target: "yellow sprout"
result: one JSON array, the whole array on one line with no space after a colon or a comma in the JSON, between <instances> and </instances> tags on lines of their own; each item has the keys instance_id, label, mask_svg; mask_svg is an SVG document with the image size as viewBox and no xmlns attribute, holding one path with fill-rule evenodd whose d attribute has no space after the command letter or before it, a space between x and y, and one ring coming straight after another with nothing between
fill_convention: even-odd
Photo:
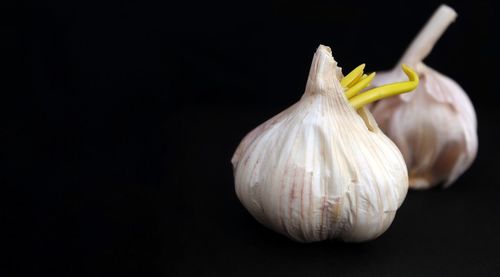
<instances>
[{"instance_id":1,"label":"yellow sprout","mask_svg":"<svg viewBox=\"0 0 500 277\"><path fill-rule=\"evenodd\" d=\"M368 77L363 78L356 83L354 84L348 89L345 92L347 98L350 99L360 92L363 89L369 86L371 81L372 81L375 76L376 73L374 72L367 76Z\"/></svg>"},{"instance_id":2,"label":"yellow sprout","mask_svg":"<svg viewBox=\"0 0 500 277\"><path fill-rule=\"evenodd\" d=\"M356 109L358 109L368 104L384 98L412 91L418 86L419 80L417 73L412 69L404 64L402 66L403 70L408 77L410 81L389 84L368 90L358 95L360 91L368 86L375 76L375 72L367 76L363 73L364 63L356 68L341 80L341 85L346 89L345 94L351 105Z\"/></svg>"},{"instance_id":3,"label":"yellow sprout","mask_svg":"<svg viewBox=\"0 0 500 277\"><path fill-rule=\"evenodd\" d=\"M351 84L353 84L358 81L359 77L360 77L363 75L363 71L365 66L365 64L361 64L353 70L343 78L342 77L341 83L342 87L346 88L350 87Z\"/></svg>"}]
</instances>

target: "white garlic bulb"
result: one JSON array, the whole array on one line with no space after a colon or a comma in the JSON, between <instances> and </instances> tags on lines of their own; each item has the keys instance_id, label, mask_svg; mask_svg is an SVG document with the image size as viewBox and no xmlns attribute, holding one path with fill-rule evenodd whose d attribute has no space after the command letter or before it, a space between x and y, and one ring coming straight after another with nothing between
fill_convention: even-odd
<instances>
[{"instance_id":1,"label":"white garlic bulb","mask_svg":"<svg viewBox=\"0 0 500 277\"><path fill-rule=\"evenodd\" d=\"M314 56L304 94L298 102L253 130L243 139L232 158L237 196L249 212L262 224L296 241L309 242L333 239L348 241L364 241L376 238L388 228L406 195L408 187L407 169L400 151L381 131L367 109L362 107L356 111L350 104L341 85L342 72L333 58L330 48L320 45Z\"/></svg>"},{"instance_id":2,"label":"white garlic bulb","mask_svg":"<svg viewBox=\"0 0 500 277\"><path fill-rule=\"evenodd\" d=\"M415 68L420 78L420 85L414 92L390 98L379 102L372 106L371 110L379 126L396 144L400 149L405 159L409 172L410 188L424 189L443 183L445 187L451 185L472 163L476 156L478 144L476 115L472 103L464 91L455 81L425 65L422 61L430 52L439 38L456 16L455 10L442 4L412 43L403 56L401 61ZM389 83L402 77L398 70L379 73L373 82L376 85Z\"/></svg>"}]
</instances>

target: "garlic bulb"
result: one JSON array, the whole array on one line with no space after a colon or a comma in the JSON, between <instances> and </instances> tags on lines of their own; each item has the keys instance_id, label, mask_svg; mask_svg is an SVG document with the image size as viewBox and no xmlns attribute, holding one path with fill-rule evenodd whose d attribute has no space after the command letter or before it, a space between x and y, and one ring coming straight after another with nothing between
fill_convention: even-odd
<instances>
[{"instance_id":1,"label":"garlic bulb","mask_svg":"<svg viewBox=\"0 0 500 277\"><path fill-rule=\"evenodd\" d=\"M368 92L356 96L356 91L352 92L350 101L346 95L349 87L358 91L367 85L366 78L358 68L341 81L342 73L332 55L330 48L321 45L314 55L304 95L299 101L250 132L241 142L232 158L237 196L249 212L262 224L296 241L309 242L333 239L348 241L364 241L376 238L388 228L406 195L408 187L407 169L400 151L381 131L367 109L361 106L367 103L359 98L372 98ZM409 82L390 85L386 87L391 89L407 85L412 86L398 92L413 90L418 82L417 75L410 69L404 68L410 78ZM382 95L379 90L376 94L378 98Z\"/></svg>"},{"instance_id":2,"label":"garlic bulb","mask_svg":"<svg viewBox=\"0 0 500 277\"><path fill-rule=\"evenodd\" d=\"M400 60L416 69L421 79L420 85L414 92L381 101L372 106L371 111L381 129L394 141L401 151L405 159L409 172L410 188L423 189L435 186L441 183L446 187L452 184L471 164L475 158L478 145L476 116L472 103L464 91L455 81L425 65L422 61L430 52L439 38L456 16L455 10L442 4L409 47ZM401 72L395 70L378 74L373 83L378 85L390 82L401 78Z\"/></svg>"}]
</instances>

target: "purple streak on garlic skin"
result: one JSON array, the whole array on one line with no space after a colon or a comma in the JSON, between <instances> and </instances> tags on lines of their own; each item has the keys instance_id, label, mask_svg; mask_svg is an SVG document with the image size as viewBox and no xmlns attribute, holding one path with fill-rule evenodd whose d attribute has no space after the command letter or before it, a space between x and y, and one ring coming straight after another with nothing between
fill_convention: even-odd
<instances>
[{"instance_id":1,"label":"purple streak on garlic skin","mask_svg":"<svg viewBox=\"0 0 500 277\"><path fill-rule=\"evenodd\" d=\"M388 228L406 195L408 187L408 177L403 157L397 148L380 130L369 112L364 107L356 112L347 101L339 81L343 76L328 47L320 46L313 59L305 92L300 101L256 128L242 140L232 159L237 196L249 212L262 224L296 241L309 242L333 239L348 241L364 241L376 238Z\"/></svg>"},{"instance_id":2,"label":"purple streak on garlic skin","mask_svg":"<svg viewBox=\"0 0 500 277\"><path fill-rule=\"evenodd\" d=\"M420 77L420 85L415 91L380 101L370 108L378 124L385 134L391 138L401 150L408 167L411 188L424 189L443 183L445 187L451 185L464 171L470 167L476 156L478 145L476 116L472 103L463 89L453 80L422 63L423 59L428 55L439 38L456 16L455 12L450 8L444 5L439 8L402 57L400 63L406 63L415 68ZM379 73L373 82L375 86L393 82L401 78L399 70Z\"/></svg>"}]
</instances>

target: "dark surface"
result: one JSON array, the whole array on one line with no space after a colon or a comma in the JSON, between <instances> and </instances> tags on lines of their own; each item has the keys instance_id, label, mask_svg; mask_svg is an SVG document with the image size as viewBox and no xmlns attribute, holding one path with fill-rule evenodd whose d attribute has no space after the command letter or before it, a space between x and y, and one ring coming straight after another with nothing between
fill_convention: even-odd
<instances>
[{"instance_id":1,"label":"dark surface","mask_svg":"<svg viewBox=\"0 0 500 277\"><path fill-rule=\"evenodd\" d=\"M459 14L457 22L450 27L425 62L458 81L469 94L477 110L480 145L477 159L469 171L447 190L410 191L389 230L377 240L360 244L330 243L299 244L280 236L257 223L241 205L235 195L230 159L241 138L253 128L298 100L302 94L313 54L320 43L331 46L336 59L343 68L350 69L365 61L368 71L391 68L406 46L440 2L382 3L375 1L362 5L355 1L324 1L306 4L270 3L187 3L179 5L69 3L27 4L19 16L3 25L7 62L12 62L5 83L15 85L15 89L2 91L1 155L5 162L0 175L2 186L6 189L2 224L9 246L4 268L13 276L25 276L32 272L37 276L285 276L494 276L500 274L500 213L498 165L499 148L497 63L498 55L497 5L490 1L448 2Z\"/></svg>"}]
</instances>

